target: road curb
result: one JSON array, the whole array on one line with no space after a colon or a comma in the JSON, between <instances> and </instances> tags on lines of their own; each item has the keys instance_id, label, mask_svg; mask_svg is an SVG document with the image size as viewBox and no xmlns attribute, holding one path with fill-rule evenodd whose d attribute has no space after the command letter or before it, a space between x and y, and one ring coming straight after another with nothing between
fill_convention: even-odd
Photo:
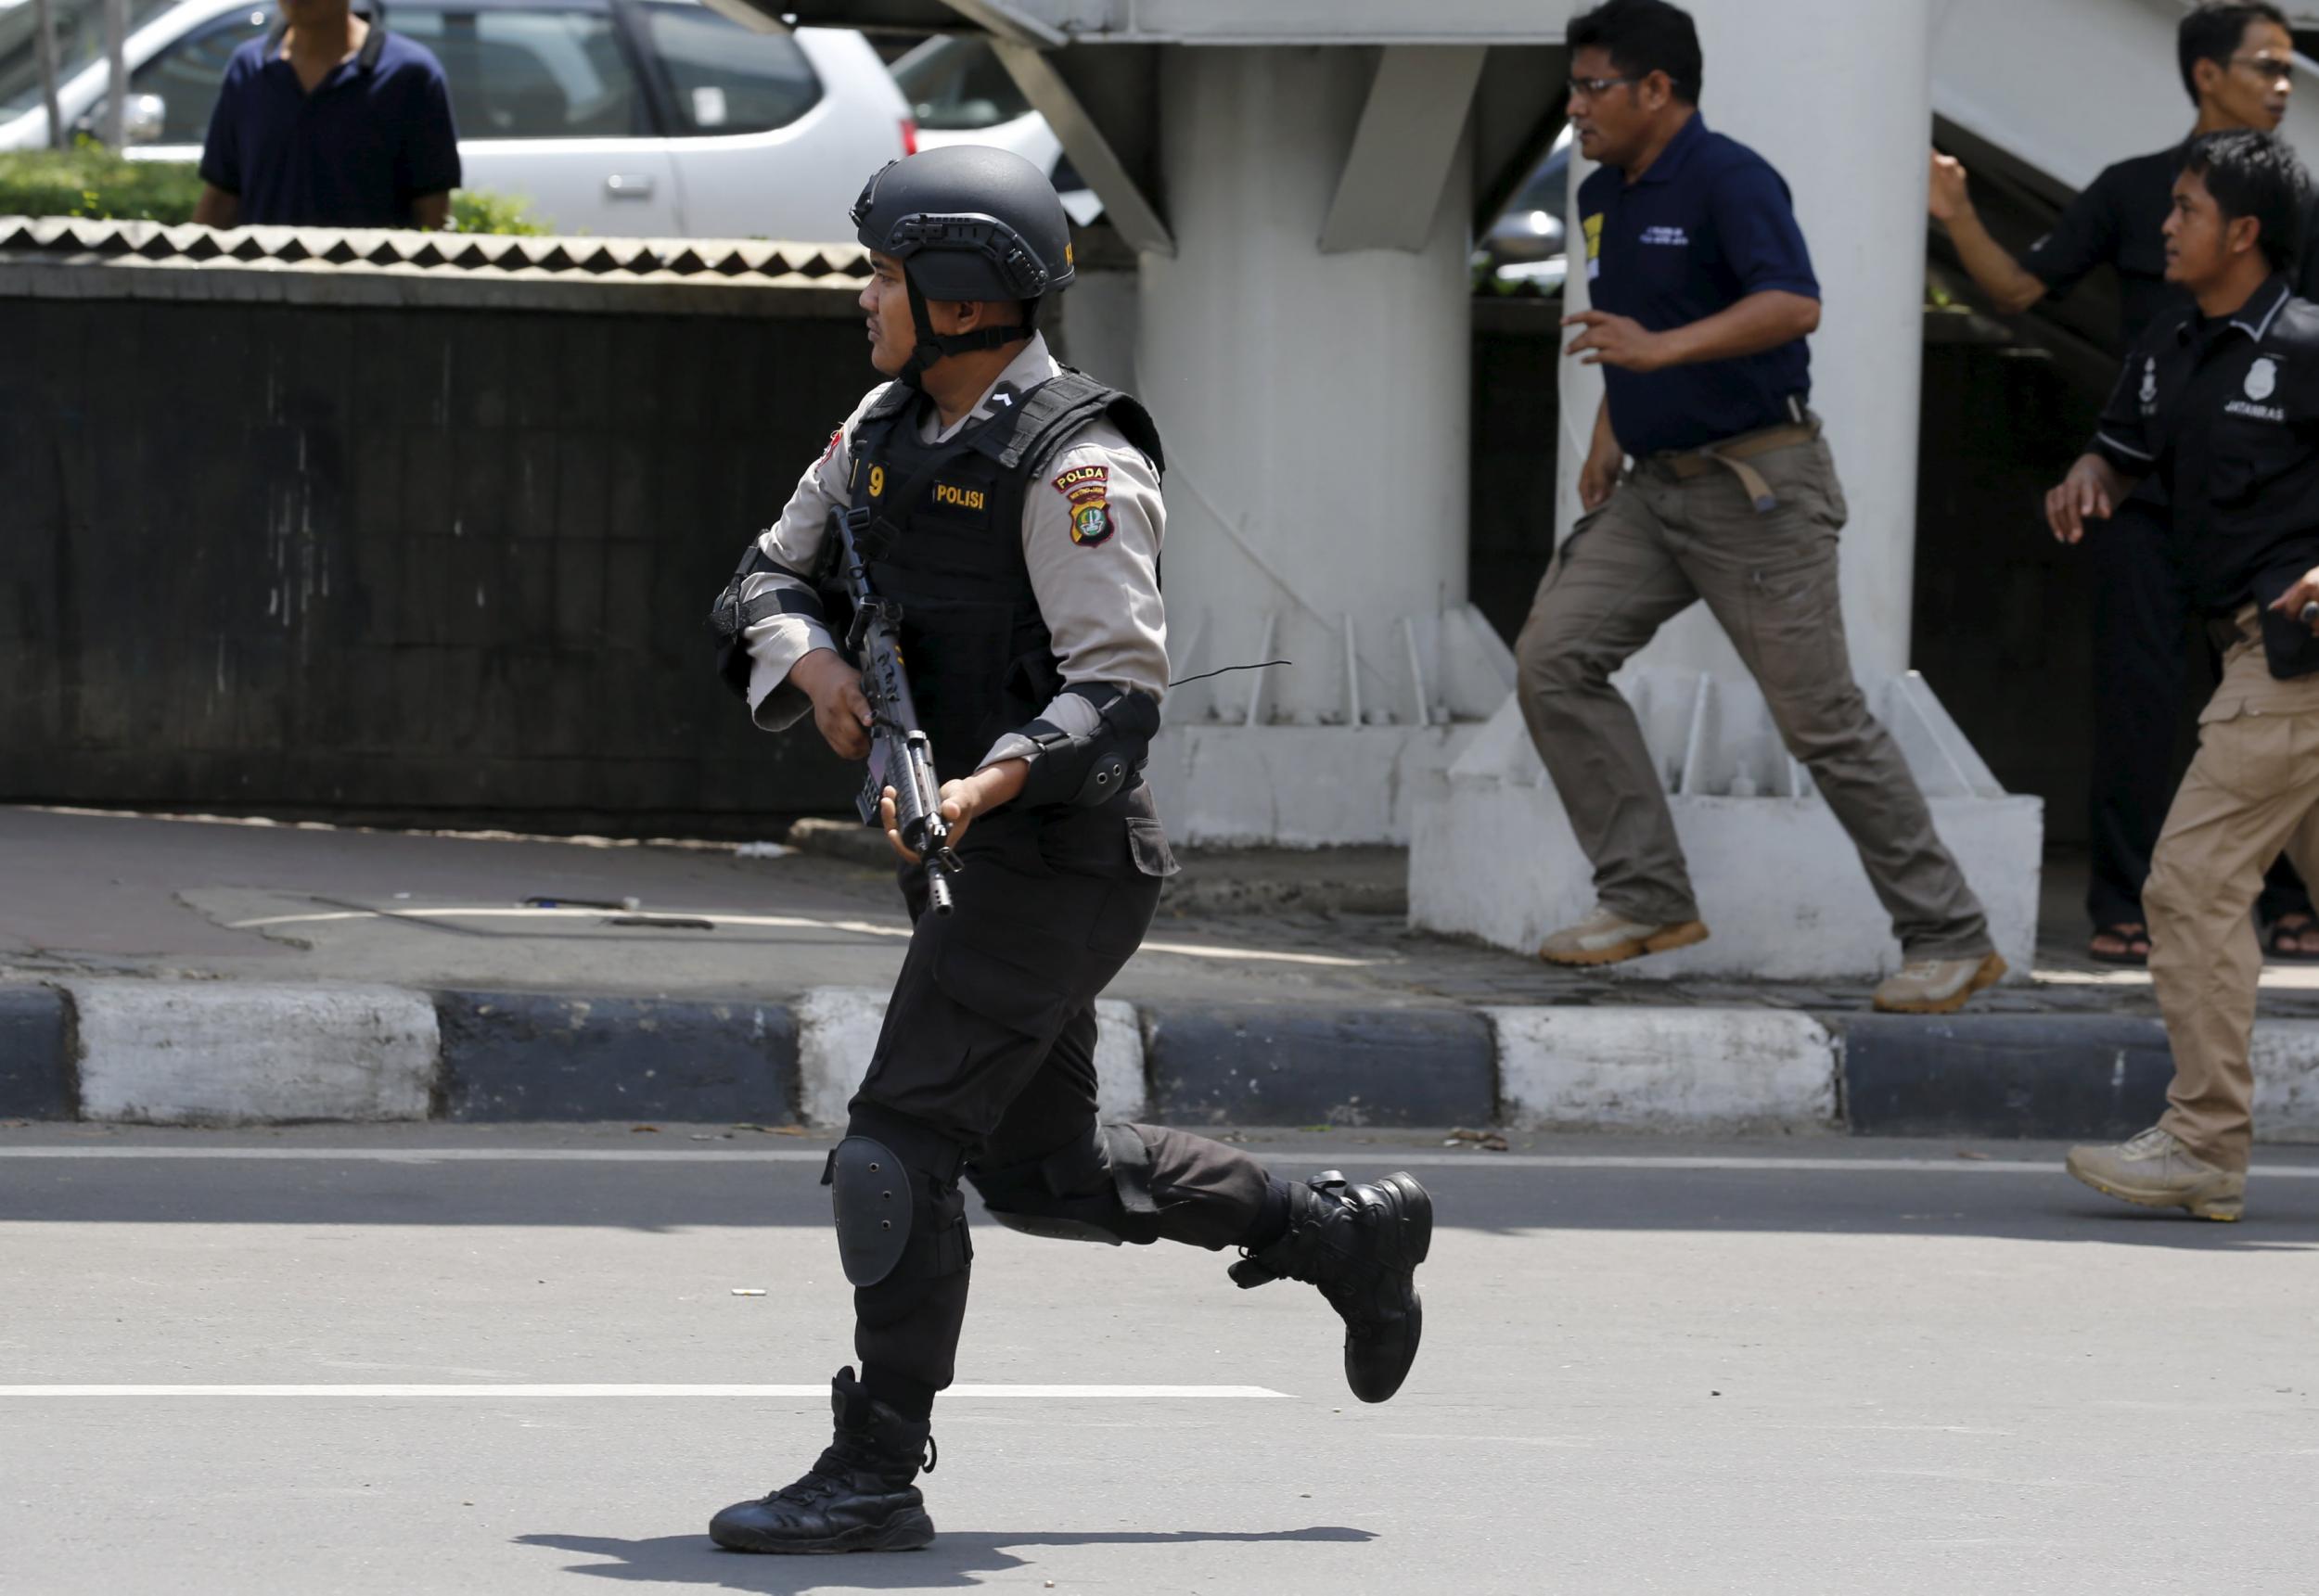
<instances>
[{"instance_id":1,"label":"road curb","mask_svg":"<svg viewBox=\"0 0 2319 1596\"><path fill-rule=\"evenodd\" d=\"M1479 1012L1463 1010L1332 1011L1305 1008L1190 1008L1168 1004L1146 1015L1152 1109L1160 1122L1179 1125L1474 1126L1490 1124L1496 1114L1496 1080L1489 1023Z\"/></svg>"},{"instance_id":2,"label":"road curb","mask_svg":"<svg viewBox=\"0 0 2319 1596\"><path fill-rule=\"evenodd\" d=\"M2097 1139L2128 1135L2157 1119L2172 1065L2157 1020L2085 1015L1914 1016L1748 1008L1602 1006L1334 1009L1100 1002L1096 1070L1104 1116L1196 1125L1391 1127L1501 1126L1515 1130ZM868 988L821 988L774 1002L104 978L0 988L0 1118L199 1125L346 1120L533 1121L634 1119L839 1126L883 1027L886 993ZM2319 1020L2261 1021L2251 1047L2261 1140L2319 1142Z\"/></svg>"},{"instance_id":3,"label":"road curb","mask_svg":"<svg viewBox=\"0 0 2319 1596\"><path fill-rule=\"evenodd\" d=\"M69 1041L70 1012L64 995L45 987L0 988L0 1118L68 1119L75 1117L78 1100Z\"/></svg>"},{"instance_id":4,"label":"road curb","mask_svg":"<svg viewBox=\"0 0 2319 1596\"><path fill-rule=\"evenodd\" d=\"M1845 1112L1850 1128L1857 1134L1915 1136L1963 1134L2031 1138L2121 1139L2151 1125L2163 1110L2172 1063L2163 1026L2155 1019L2108 1016L1846 1015L1839 1025Z\"/></svg>"},{"instance_id":5,"label":"road curb","mask_svg":"<svg viewBox=\"0 0 2319 1596\"><path fill-rule=\"evenodd\" d=\"M786 1124L794 1121L798 1093L799 1041L797 1022L788 1005L736 1001L731 1002L454 991L433 994L441 1034L439 1115L454 1120L489 1122L660 1118Z\"/></svg>"},{"instance_id":6,"label":"road curb","mask_svg":"<svg viewBox=\"0 0 2319 1596\"><path fill-rule=\"evenodd\" d=\"M1746 1133L1831 1131L1839 1129L1835 1041L1827 1027L1810 1014L1769 1009L1527 1007L1485 1010L1494 1030L1504 1122L1516 1129Z\"/></svg>"},{"instance_id":7,"label":"road curb","mask_svg":"<svg viewBox=\"0 0 2319 1596\"><path fill-rule=\"evenodd\" d=\"M429 1117L440 1041L434 1004L426 995L389 987L340 986L274 987L223 983L98 979L60 983L72 1002L78 1041L79 1117L95 1120L184 1125L425 1119Z\"/></svg>"},{"instance_id":8,"label":"road curb","mask_svg":"<svg viewBox=\"0 0 2319 1596\"><path fill-rule=\"evenodd\" d=\"M798 1118L819 1129L840 1129L847 1120L847 1105L865 1073L883 1026L888 992L881 988L829 987L808 990L796 1003L799 1066ZM1116 1000L1098 1000L1095 1059L1100 1110L1107 1118L1141 1118L1147 1103L1145 1048L1142 1022L1134 1005Z\"/></svg>"}]
</instances>

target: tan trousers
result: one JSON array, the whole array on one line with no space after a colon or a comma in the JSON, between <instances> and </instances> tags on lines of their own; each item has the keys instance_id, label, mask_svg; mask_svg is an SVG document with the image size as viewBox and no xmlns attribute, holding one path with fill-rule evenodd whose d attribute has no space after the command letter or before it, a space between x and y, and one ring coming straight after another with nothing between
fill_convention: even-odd
<instances>
[{"instance_id":1,"label":"tan trousers","mask_svg":"<svg viewBox=\"0 0 2319 1596\"><path fill-rule=\"evenodd\" d=\"M1608 680L1669 619L1703 599L1761 687L1787 749L1806 766L1850 837L1909 958L1978 958L1992 950L1982 909L1935 832L1929 811L1896 743L1869 711L1851 670L1838 593L1839 533L1848 513L1826 445L1820 440L1753 458L1778 506L1759 514L1737 478L1726 469L1683 480L1659 463L1642 461L1602 508L1575 525L1544 581L1517 645L1518 698L1531 735L1592 863L1598 900L1633 921L1670 925L1699 916L1664 790L1631 707Z\"/></svg>"},{"instance_id":2,"label":"tan trousers","mask_svg":"<svg viewBox=\"0 0 2319 1596\"><path fill-rule=\"evenodd\" d=\"M2152 939L2151 973L2172 1045L2175 1072L2161 1125L2207 1160L2229 1170L2246 1170L2251 1141L2253 1082L2249 1054L2262 952L2250 913L2269 862L2284 849L2308 881L2319 868L2319 676L2282 682L2269 676L2251 606L2240 616L2241 639L2225 656L2222 683L2201 716L2199 749L2168 812L2143 900Z\"/></svg>"}]
</instances>

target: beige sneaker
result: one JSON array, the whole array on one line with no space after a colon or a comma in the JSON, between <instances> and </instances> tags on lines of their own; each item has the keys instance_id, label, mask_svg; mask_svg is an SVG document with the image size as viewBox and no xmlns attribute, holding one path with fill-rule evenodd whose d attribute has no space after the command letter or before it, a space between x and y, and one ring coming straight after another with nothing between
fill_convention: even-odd
<instances>
[{"instance_id":1,"label":"beige sneaker","mask_svg":"<svg viewBox=\"0 0 2319 1596\"><path fill-rule=\"evenodd\" d=\"M1710 933L1698 919L1668 926L1634 922L1599 904L1582 922L1549 935L1541 948L1539 957L1550 964L1576 966L1605 965L1689 946L1705 940Z\"/></svg>"},{"instance_id":2,"label":"beige sneaker","mask_svg":"<svg viewBox=\"0 0 2319 1596\"><path fill-rule=\"evenodd\" d=\"M2154 1127L2116 1146L2080 1146L2069 1150L2065 1164L2069 1174L2103 1194L2144 1207L2184 1207L2193 1217L2223 1221L2237 1221L2243 1215L2244 1174L2221 1168L2198 1157L2168 1130Z\"/></svg>"},{"instance_id":3,"label":"beige sneaker","mask_svg":"<svg viewBox=\"0 0 2319 1596\"><path fill-rule=\"evenodd\" d=\"M1912 960L1877 988L1873 996L1873 1008L1884 1012L1935 1015L1953 1013L1962 1008L1972 995L2000 981L2009 967L2000 955L1992 952L1979 958Z\"/></svg>"}]
</instances>

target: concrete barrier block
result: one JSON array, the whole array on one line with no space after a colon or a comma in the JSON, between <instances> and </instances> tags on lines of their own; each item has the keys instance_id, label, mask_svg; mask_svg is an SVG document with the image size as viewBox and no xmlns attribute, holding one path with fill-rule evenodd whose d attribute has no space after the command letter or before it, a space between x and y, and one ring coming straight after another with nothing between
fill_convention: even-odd
<instances>
[{"instance_id":1,"label":"concrete barrier block","mask_svg":"<svg viewBox=\"0 0 2319 1596\"><path fill-rule=\"evenodd\" d=\"M441 1032L445 1113L454 1120L529 1121L649 1119L791 1123L797 1118L798 1027L786 1006L749 1002L683 1001L453 991L435 994Z\"/></svg>"},{"instance_id":2,"label":"concrete barrier block","mask_svg":"<svg viewBox=\"0 0 2319 1596\"><path fill-rule=\"evenodd\" d=\"M1517 1128L1733 1132L1826 1130L1837 1125L1835 1042L1826 1028L1806 1014L1754 1009L1527 1007L1491 1009L1506 1123Z\"/></svg>"},{"instance_id":3,"label":"concrete barrier block","mask_svg":"<svg viewBox=\"0 0 2319 1596\"><path fill-rule=\"evenodd\" d=\"M1151 1016L1149 1070L1156 1117L1169 1124L1439 1126L1488 1124L1496 1112L1491 1028L1480 1014L1467 1011L1233 1008L1162 1010Z\"/></svg>"},{"instance_id":4,"label":"concrete barrier block","mask_svg":"<svg viewBox=\"0 0 2319 1596\"><path fill-rule=\"evenodd\" d=\"M59 992L45 987L0 988L0 1118L70 1119L75 1116L77 1094L68 1051L66 1001Z\"/></svg>"},{"instance_id":5,"label":"concrete barrier block","mask_svg":"<svg viewBox=\"0 0 2319 1596\"><path fill-rule=\"evenodd\" d=\"M1905 1136L1960 1135L2091 1140L2121 1138L2152 1125L2162 1110L2172 1065L2164 1028L2157 1019L2073 1015L1988 1015L1927 1016L1853 1015L1836 1019L1842 1040L1845 1117L1855 1133Z\"/></svg>"},{"instance_id":6,"label":"concrete barrier block","mask_svg":"<svg viewBox=\"0 0 2319 1596\"><path fill-rule=\"evenodd\" d=\"M328 1120L402 1120L426 1118L440 1051L435 1005L425 994L379 986L273 987L227 982L165 982L99 979L65 983L76 1009L83 1117L92 1119L165 1124L223 1124Z\"/></svg>"},{"instance_id":7,"label":"concrete barrier block","mask_svg":"<svg viewBox=\"0 0 2319 1596\"><path fill-rule=\"evenodd\" d=\"M2257 1140L2269 1143L2319 1142L2319 1022L2281 1020L2258 1022L2249 1051L2255 1079L2254 1120Z\"/></svg>"}]
</instances>

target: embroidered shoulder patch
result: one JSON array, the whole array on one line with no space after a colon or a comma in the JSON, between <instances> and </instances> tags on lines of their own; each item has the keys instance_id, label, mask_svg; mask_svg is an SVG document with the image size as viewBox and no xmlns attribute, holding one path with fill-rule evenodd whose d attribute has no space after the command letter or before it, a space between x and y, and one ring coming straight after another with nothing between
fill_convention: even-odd
<instances>
[{"instance_id":1,"label":"embroidered shoulder patch","mask_svg":"<svg viewBox=\"0 0 2319 1596\"><path fill-rule=\"evenodd\" d=\"M1066 469L1054 479L1053 487L1069 499L1070 505L1070 535L1075 545L1085 547L1102 543L1115 531L1115 524L1109 514L1108 501L1108 466L1101 465L1086 465Z\"/></svg>"},{"instance_id":2,"label":"embroidered shoulder patch","mask_svg":"<svg viewBox=\"0 0 2319 1596\"><path fill-rule=\"evenodd\" d=\"M843 438L844 429L842 426L833 429L822 458L825 463L834 457Z\"/></svg>"}]
</instances>

